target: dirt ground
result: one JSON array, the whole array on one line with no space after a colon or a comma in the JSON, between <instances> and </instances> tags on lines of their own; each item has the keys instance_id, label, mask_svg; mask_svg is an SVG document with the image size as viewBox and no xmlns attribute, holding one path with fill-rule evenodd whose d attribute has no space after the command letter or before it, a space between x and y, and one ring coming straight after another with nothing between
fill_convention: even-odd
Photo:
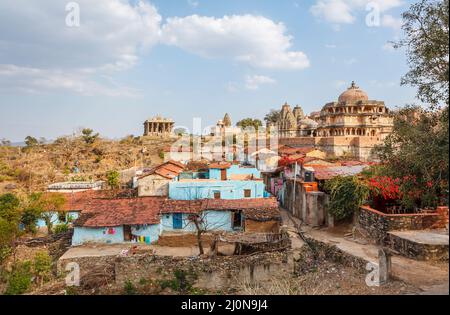
<instances>
[{"instance_id":1,"label":"dirt ground","mask_svg":"<svg viewBox=\"0 0 450 315\"><path fill-rule=\"evenodd\" d=\"M448 262L437 262L419 261L396 255L392 256L392 273L395 278L411 286L416 288L416 293L425 294L440 294L449 295L449 269ZM358 238L354 239L346 235L353 230L349 224L329 229L328 228L320 229L316 229L305 226L301 226L306 235L316 240L335 246L344 252L362 259L368 262L377 263L379 247L369 244L363 239ZM288 212L282 209L282 214L283 224L288 228L292 229L294 224L298 219L291 217Z\"/></svg>"}]
</instances>

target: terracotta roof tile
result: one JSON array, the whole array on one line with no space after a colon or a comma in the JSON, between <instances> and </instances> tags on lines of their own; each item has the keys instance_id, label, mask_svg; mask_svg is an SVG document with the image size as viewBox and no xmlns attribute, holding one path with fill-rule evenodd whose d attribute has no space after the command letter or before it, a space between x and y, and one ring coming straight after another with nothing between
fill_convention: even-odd
<instances>
[{"instance_id":1,"label":"terracotta roof tile","mask_svg":"<svg viewBox=\"0 0 450 315\"><path fill-rule=\"evenodd\" d=\"M111 227L125 225L159 224L160 220L159 216L162 203L164 202L164 198L156 197L143 197L141 198L113 199L95 199L88 203L78 220L75 221L75 226L92 227Z\"/></svg>"},{"instance_id":2,"label":"terracotta roof tile","mask_svg":"<svg viewBox=\"0 0 450 315\"><path fill-rule=\"evenodd\" d=\"M74 226L93 227L111 227L125 225L159 224L160 220L160 214L177 213L184 213L191 214L209 210L223 211L228 210L242 211L247 219L259 221L272 220L280 220L279 206L277 200L273 198L242 199L238 200L209 199L197 200L171 200L160 197L142 197L140 198L112 199L94 199L85 205L85 208L78 220L77 219Z\"/></svg>"},{"instance_id":3,"label":"terracotta roof tile","mask_svg":"<svg viewBox=\"0 0 450 315\"><path fill-rule=\"evenodd\" d=\"M215 163L211 163L208 167L211 169L227 169L231 167L232 165L231 163L225 162L217 162Z\"/></svg>"},{"instance_id":4,"label":"terracotta roof tile","mask_svg":"<svg viewBox=\"0 0 450 315\"><path fill-rule=\"evenodd\" d=\"M185 170L185 166L181 163L172 160L157 166L145 174L139 177L139 179L141 179L147 177L147 176L156 174L169 179L172 179L176 177L182 172Z\"/></svg>"}]
</instances>

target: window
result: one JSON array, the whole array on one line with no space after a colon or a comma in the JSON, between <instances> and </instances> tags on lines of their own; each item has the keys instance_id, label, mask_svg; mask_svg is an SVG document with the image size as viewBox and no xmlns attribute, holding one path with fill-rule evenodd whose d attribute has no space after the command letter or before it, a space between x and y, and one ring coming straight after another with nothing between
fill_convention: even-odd
<instances>
[{"instance_id":1,"label":"window","mask_svg":"<svg viewBox=\"0 0 450 315\"><path fill-rule=\"evenodd\" d=\"M252 192L250 189L245 189L244 192L244 197L247 198L251 198Z\"/></svg>"},{"instance_id":2,"label":"window","mask_svg":"<svg viewBox=\"0 0 450 315\"><path fill-rule=\"evenodd\" d=\"M233 228L235 230L243 230L243 221L242 212L240 211L235 211L237 212L233 212L232 216Z\"/></svg>"},{"instance_id":3,"label":"window","mask_svg":"<svg viewBox=\"0 0 450 315\"><path fill-rule=\"evenodd\" d=\"M221 192L220 191L216 191L215 193L214 191L214 199L221 199Z\"/></svg>"}]
</instances>

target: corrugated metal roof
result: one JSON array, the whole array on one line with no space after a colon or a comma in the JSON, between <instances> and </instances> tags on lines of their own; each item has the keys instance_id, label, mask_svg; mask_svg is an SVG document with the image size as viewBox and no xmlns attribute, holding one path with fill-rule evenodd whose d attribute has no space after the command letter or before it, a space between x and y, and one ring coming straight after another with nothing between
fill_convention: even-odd
<instances>
[{"instance_id":1,"label":"corrugated metal roof","mask_svg":"<svg viewBox=\"0 0 450 315\"><path fill-rule=\"evenodd\" d=\"M352 176L356 175L360 173L370 165L363 164L365 165L343 166L309 166L308 169L313 170L315 178L319 180L327 180L339 176Z\"/></svg>"}]
</instances>

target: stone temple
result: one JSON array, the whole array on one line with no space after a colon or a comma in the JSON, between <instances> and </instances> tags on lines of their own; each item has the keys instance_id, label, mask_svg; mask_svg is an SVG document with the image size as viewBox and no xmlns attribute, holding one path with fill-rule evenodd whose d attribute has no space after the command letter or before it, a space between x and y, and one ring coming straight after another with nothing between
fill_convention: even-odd
<instances>
[{"instance_id":1,"label":"stone temple","mask_svg":"<svg viewBox=\"0 0 450 315\"><path fill-rule=\"evenodd\" d=\"M172 119L164 118L160 116L155 116L155 117L145 121L144 124L144 136L148 136L167 137L171 136L173 134L173 130L175 123Z\"/></svg>"},{"instance_id":2,"label":"stone temple","mask_svg":"<svg viewBox=\"0 0 450 315\"><path fill-rule=\"evenodd\" d=\"M315 147L326 152L331 156L351 155L358 159L365 160L371 159L371 152L374 146L381 143L392 131L393 125L393 117L383 101L370 100L368 94L357 86L353 81L351 86L339 96L337 101L327 103L320 112L312 113L306 117L301 107L297 105L293 110L287 103L281 108L279 121L275 124L278 129L281 143L286 145Z\"/></svg>"}]
</instances>

